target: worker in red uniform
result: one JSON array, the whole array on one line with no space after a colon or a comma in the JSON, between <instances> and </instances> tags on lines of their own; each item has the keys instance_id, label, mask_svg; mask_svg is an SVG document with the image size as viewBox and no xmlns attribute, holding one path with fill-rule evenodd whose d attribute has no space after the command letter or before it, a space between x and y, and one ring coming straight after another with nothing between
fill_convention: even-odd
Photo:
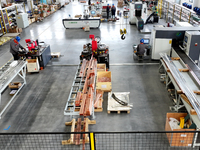
<instances>
[{"instance_id":1,"label":"worker in red uniform","mask_svg":"<svg viewBox=\"0 0 200 150\"><path fill-rule=\"evenodd\" d=\"M14 60L18 60L19 58L18 54L19 52L19 48L23 49L24 51L25 49L25 48L19 44L20 38L18 35L15 39L11 40L10 45L10 53L13 55L14 59Z\"/></svg>"}]
</instances>

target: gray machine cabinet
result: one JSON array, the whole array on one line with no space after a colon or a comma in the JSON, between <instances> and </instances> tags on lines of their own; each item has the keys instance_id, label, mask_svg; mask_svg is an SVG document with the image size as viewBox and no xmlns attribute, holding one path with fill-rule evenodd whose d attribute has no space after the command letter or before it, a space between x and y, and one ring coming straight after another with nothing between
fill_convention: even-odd
<instances>
[{"instance_id":1,"label":"gray machine cabinet","mask_svg":"<svg viewBox=\"0 0 200 150\"><path fill-rule=\"evenodd\" d=\"M17 15L16 14L16 18L17 26L20 28L25 28L29 26L28 15L27 13L21 13Z\"/></svg>"}]
</instances>

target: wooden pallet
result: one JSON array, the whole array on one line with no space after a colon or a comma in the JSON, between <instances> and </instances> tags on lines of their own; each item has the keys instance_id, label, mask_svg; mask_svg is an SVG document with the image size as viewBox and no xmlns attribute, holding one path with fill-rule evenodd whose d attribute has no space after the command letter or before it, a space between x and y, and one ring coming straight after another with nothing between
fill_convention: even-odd
<instances>
[{"instance_id":1,"label":"wooden pallet","mask_svg":"<svg viewBox=\"0 0 200 150\"><path fill-rule=\"evenodd\" d=\"M59 58L61 55L61 53L59 52L52 52L51 55L52 58Z\"/></svg>"},{"instance_id":2,"label":"wooden pallet","mask_svg":"<svg viewBox=\"0 0 200 150\"><path fill-rule=\"evenodd\" d=\"M113 99L111 96L112 93L110 91L108 94L108 104L107 111L109 115L111 112L117 112L117 114L121 114L119 113L124 112L130 113L130 111L131 107L127 106L123 106ZM120 94L127 95L128 92L114 92L114 93L116 96L117 98L119 94L119 96L122 95ZM129 95L127 101L129 104Z\"/></svg>"},{"instance_id":3,"label":"wooden pallet","mask_svg":"<svg viewBox=\"0 0 200 150\"><path fill-rule=\"evenodd\" d=\"M115 110L117 111L111 110L113 111L107 111L108 113L109 114L113 112L117 112L117 114L120 114L122 112L127 112L129 115L130 111L131 110Z\"/></svg>"},{"instance_id":4,"label":"wooden pallet","mask_svg":"<svg viewBox=\"0 0 200 150\"><path fill-rule=\"evenodd\" d=\"M78 142L78 144L75 143L77 143L77 141L75 139L75 134L71 134L70 137L70 139L68 140L64 140L62 141L62 145L66 145L73 144L79 145L79 144L83 144L83 139L79 139L81 140L79 141ZM81 126L85 126L85 129L81 130L81 132L89 132L89 128L88 128L90 124L96 124L96 120L90 120L87 118L85 118L85 122L83 121L81 121ZM74 127L78 126L77 122L74 118L71 122L65 122L66 127L67 126L71 126L71 132L75 132L75 130L76 128ZM88 134L85 134L85 143L89 143L89 138Z\"/></svg>"}]
</instances>

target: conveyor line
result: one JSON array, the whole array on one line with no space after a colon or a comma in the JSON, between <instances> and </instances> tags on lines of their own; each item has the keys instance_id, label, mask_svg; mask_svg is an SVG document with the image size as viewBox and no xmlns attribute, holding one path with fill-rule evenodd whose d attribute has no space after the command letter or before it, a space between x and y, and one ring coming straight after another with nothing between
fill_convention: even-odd
<instances>
[{"instance_id":1,"label":"conveyor line","mask_svg":"<svg viewBox=\"0 0 200 150\"><path fill-rule=\"evenodd\" d=\"M180 49L182 48L177 47L173 47L173 48L179 56L183 61L186 65L187 64L197 77L200 81L200 69L188 56L188 54L187 56L183 50Z\"/></svg>"}]
</instances>

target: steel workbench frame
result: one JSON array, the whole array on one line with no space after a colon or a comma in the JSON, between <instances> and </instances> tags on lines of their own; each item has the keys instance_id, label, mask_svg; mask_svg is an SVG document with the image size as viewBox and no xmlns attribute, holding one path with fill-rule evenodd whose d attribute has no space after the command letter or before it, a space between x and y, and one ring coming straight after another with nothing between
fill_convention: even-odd
<instances>
[{"instance_id":1,"label":"steel workbench frame","mask_svg":"<svg viewBox=\"0 0 200 150\"><path fill-rule=\"evenodd\" d=\"M17 65L14 67L9 67L7 71L1 75L0 80L0 105L2 101L1 96L4 90L6 89L10 82L12 82L16 76L19 76L23 81L21 86L8 102L5 106L0 112L0 120L2 115L3 114L14 99L16 96L26 83L26 78L25 80L26 74L26 66L27 62L24 60L19 60ZM8 64L7 66L9 66Z\"/></svg>"},{"instance_id":2,"label":"steel workbench frame","mask_svg":"<svg viewBox=\"0 0 200 150\"><path fill-rule=\"evenodd\" d=\"M159 72L162 67L163 67L165 71L165 77L166 87L167 89L168 85L172 83L174 85L175 91L176 104L175 106L171 106L170 108L178 112L179 109L185 106L186 110L187 108L188 114L189 114L192 121L196 124L197 128L196 130L199 131L200 129L200 120L197 115L192 115L191 116L190 111L192 108L188 103L183 100L179 94L177 94L177 90L181 90L180 89L171 73L167 71L168 69L168 68L165 63L161 58L160 60ZM195 133L194 139L193 142L193 147L198 146L200 146L200 143L196 143L197 141L198 133ZM173 60L175 61L180 64L178 65L181 66L183 67L181 68L177 68L180 69L186 68L186 66L181 59L179 60ZM180 101L182 101L184 105L180 105ZM192 80L195 82L195 79ZM199 88L200 90L200 87Z\"/></svg>"}]
</instances>

